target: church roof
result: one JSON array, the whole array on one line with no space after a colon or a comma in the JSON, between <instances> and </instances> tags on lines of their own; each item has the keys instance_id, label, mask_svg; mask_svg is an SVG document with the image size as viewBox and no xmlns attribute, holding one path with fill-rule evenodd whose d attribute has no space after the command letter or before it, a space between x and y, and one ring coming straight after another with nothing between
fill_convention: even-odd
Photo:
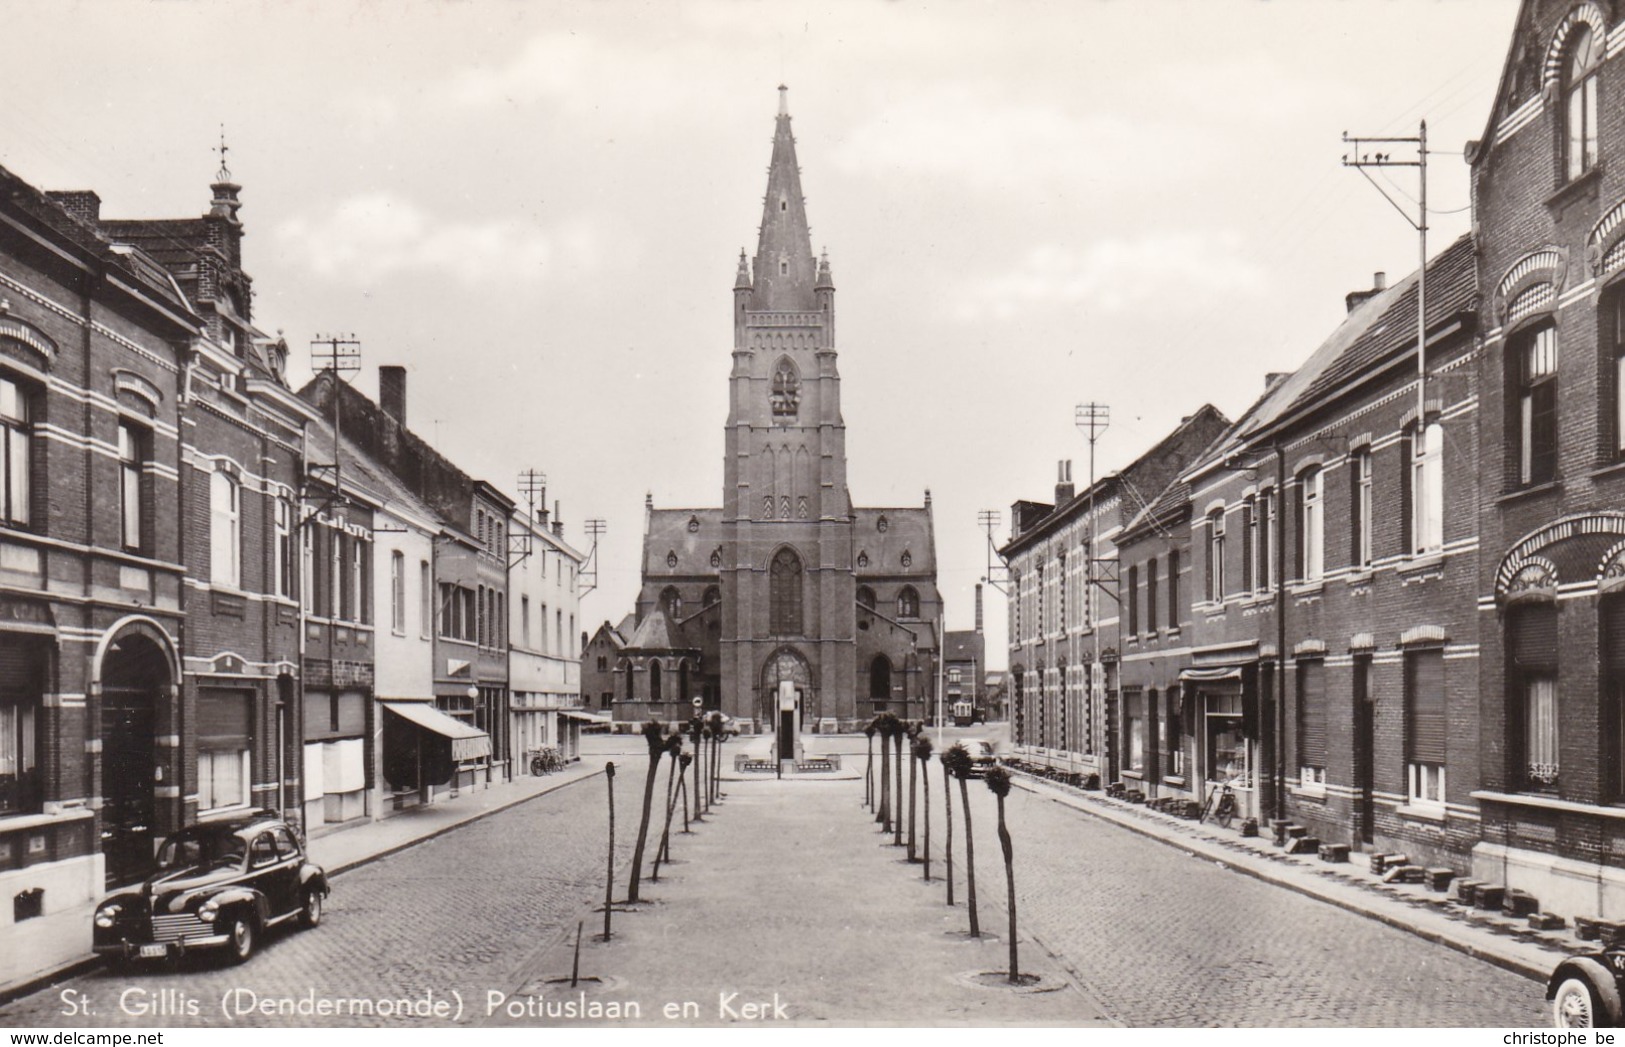
<instances>
[{"instance_id":1,"label":"church roof","mask_svg":"<svg viewBox=\"0 0 1625 1047\"><path fill-rule=\"evenodd\" d=\"M711 564L711 555L722 545L722 510L718 508L681 508L677 509L648 509L643 549L643 576L696 575L716 574L717 568Z\"/></svg>"},{"instance_id":2,"label":"church roof","mask_svg":"<svg viewBox=\"0 0 1625 1047\"><path fill-rule=\"evenodd\" d=\"M815 285L819 274L813 254L787 102L787 87L780 86L780 111L776 119L774 141L754 269L751 309L809 311L816 308Z\"/></svg>"},{"instance_id":3,"label":"church roof","mask_svg":"<svg viewBox=\"0 0 1625 1047\"><path fill-rule=\"evenodd\" d=\"M956 631L950 630L945 634L943 658L944 662L964 662L985 660L985 638L983 634L974 630L964 630Z\"/></svg>"},{"instance_id":4,"label":"church roof","mask_svg":"<svg viewBox=\"0 0 1625 1047\"><path fill-rule=\"evenodd\" d=\"M661 606L657 604L644 618L626 645L628 651L678 651L691 649L691 645L684 642Z\"/></svg>"},{"instance_id":5,"label":"church roof","mask_svg":"<svg viewBox=\"0 0 1625 1047\"><path fill-rule=\"evenodd\" d=\"M856 556L867 556L867 566L857 568L860 576L887 575L934 576L936 569L934 537L930 510L922 507L893 507L889 508L856 508L853 539ZM906 553L909 561L906 567L902 561Z\"/></svg>"}]
</instances>

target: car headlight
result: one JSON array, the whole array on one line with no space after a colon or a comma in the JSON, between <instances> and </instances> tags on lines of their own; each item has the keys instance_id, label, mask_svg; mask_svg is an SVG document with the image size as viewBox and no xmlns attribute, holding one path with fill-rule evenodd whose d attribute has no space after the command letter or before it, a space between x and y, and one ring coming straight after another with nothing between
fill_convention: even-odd
<instances>
[{"instance_id":1,"label":"car headlight","mask_svg":"<svg viewBox=\"0 0 1625 1047\"><path fill-rule=\"evenodd\" d=\"M212 900L203 905L199 910L197 914L199 919L208 923L212 923L218 914L218 905Z\"/></svg>"},{"instance_id":2,"label":"car headlight","mask_svg":"<svg viewBox=\"0 0 1625 1047\"><path fill-rule=\"evenodd\" d=\"M95 914L94 922L97 927L107 929L113 926L121 909L120 905L115 904L101 907Z\"/></svg>"}]
</instances>

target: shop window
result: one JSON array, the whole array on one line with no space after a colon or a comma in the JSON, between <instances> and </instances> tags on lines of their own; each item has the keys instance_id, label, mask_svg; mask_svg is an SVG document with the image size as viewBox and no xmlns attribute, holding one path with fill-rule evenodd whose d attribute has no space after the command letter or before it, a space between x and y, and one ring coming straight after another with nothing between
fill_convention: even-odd
<instances>
[{"instance_id":1,"label":"shop window","mask_svg":"<svg viewBox=\"0 0 1625 1047\"><path fill-rule=\"evenodd\" d=\"M1598 69L1602 61L1604 48L1589 26L1582 22L1575 25L1572 40L1567 43L1564 67L1563 96L1563 168L1567 180L1573 180L1596 166L1598 158Z\"/></svg>"},{"instance_id":2,"label":"shop window","mask_svg":"<svg viewBox=\"0 0 1625 1047\"><path fill-rule=\"evenodd\" d=\"M1511 691L1509 703L1518 740L1515 750L1520 764L1516 769L1522 788L1533 791L1554 791L1558 788L1560 767L1559 730L1557 711L1559 669L1557 650L1557 608L1555 604L1538 604L1516 608L1508 618L1510 663L1508 682Z\"/></svg>"},{"instance_id":3,"label":"shop window","mask_svg":"<svg viewBox=\"0 0 1625 1047\"><path fill-rule=\"evenodd\" d=\"M1300 785L1307 787L1324 787L1326 780L1327 750L1325 682L1324 663L1318 659L1300 661L1297 667L1298 701L1298 756Z\"/></svg>"},{"instance_id":4,"label":"shop window","mask_svg":"<svg viewBox=\"0 0 1625 1047\"><path fill-rule=\"evenodd\" d=\"M0 816L39 811L41 799L37 725L40 721L40 698L38 694L8 687L0 693Z\"/></svg>"},{"instance_id":5,"label":"shop window","mask_svg":"<svg viewBox=\"0 0 1625 1047\"><path fill-rule=\"evenodd\" d=\"M1443 807L1444 790L1447 737L1444 661L1442 648L1407 651L1404 662L1408 802L1413 805Z\"/></svg>"}]
</instances>

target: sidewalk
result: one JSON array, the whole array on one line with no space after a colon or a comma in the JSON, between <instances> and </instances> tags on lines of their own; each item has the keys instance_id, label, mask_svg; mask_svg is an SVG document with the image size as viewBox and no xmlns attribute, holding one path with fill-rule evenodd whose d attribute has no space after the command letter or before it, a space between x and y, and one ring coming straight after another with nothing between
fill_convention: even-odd
<instances>
[{"instance_id":1,"label":"sidewalk","mask_svg":"<svg viewBox=\"0 0 1625 1047\"><path fill-rule=\"evenodd\" d=\"M480 1000L475 1019L493 1025L775 1025L779 1026L1109 1024L1104 1011L1026 933L1021 937L1020 969L1041 979L1031 988L1015 989L1004 982L1008 964L1002 878L981 885L982 940L968 939L964 903L946 909L939 862L929 884L862 807L863 787L849 778L834 786L807 777L727 781L726 798L690 836L674 835L671 849L677 864L662 867L658 884L643 880L641 904L613 914L612 940L601 942L602 912L584 912L580 986L569 986L574 939L544 954L534 969L519 971L505 998Z\"/></svg>"},{"instance_id":2,"label":"sidewalk","mask_svg":"<svg viewBox=\"0 0 1625 1047\"><path fill-rule=\"evenodd\" d=\"M1468 908L1420 884L1384 883L1370 872L1368 855L1351 852L1347 865L1322 862L1314 855L1287 855L1266 835L1250 839L1211 823L1194 822L1128 802L1018 773L1012 777L1017 787L1248 875L1323 901L1491 963L1544 984L1552 969L1567 955L1597 950L1597 943L1578 940L1571 929L1533 931L1524 920Z\"/></svg>"},{"instance_id":3,"label":"sidewalk","mask_svg":"<svg viewBox=\"0 0 1625 1047\"><path fill-rule=\"evenodd\" d=\"M589 756L554 774L541 777L523 777L377 821L348 827L338 826L318 828L307 844L311 858L331 876L341 874L450 830L602 772L605 759ZM89 951L95 902L57 912L22 929L34 937L16 937L8 962L0 965L0 1002L34 991L38 987L99 962ZM65 955L62 943L82 943L84 952L40 967L40 957Z\"/></svg>"}]
</instances>

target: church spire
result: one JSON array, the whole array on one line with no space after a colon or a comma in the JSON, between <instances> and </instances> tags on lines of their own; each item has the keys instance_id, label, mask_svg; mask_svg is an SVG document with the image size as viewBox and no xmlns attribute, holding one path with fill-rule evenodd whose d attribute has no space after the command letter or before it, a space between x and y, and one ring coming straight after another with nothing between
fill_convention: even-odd
<instances>
[{"instance_id":1,"label":"church spire","mask_svg":"<svg viewBox=\"0 0 1625 1047\"><path fill-rule=\"evenodd\" d=\"M811 310L816 308L814 289L817 272L813 255L787 103L787 86L779 85L780 101L758 245L754 264L755 292L752 308L759 310Z\"/></svg>"}]
</instances>

